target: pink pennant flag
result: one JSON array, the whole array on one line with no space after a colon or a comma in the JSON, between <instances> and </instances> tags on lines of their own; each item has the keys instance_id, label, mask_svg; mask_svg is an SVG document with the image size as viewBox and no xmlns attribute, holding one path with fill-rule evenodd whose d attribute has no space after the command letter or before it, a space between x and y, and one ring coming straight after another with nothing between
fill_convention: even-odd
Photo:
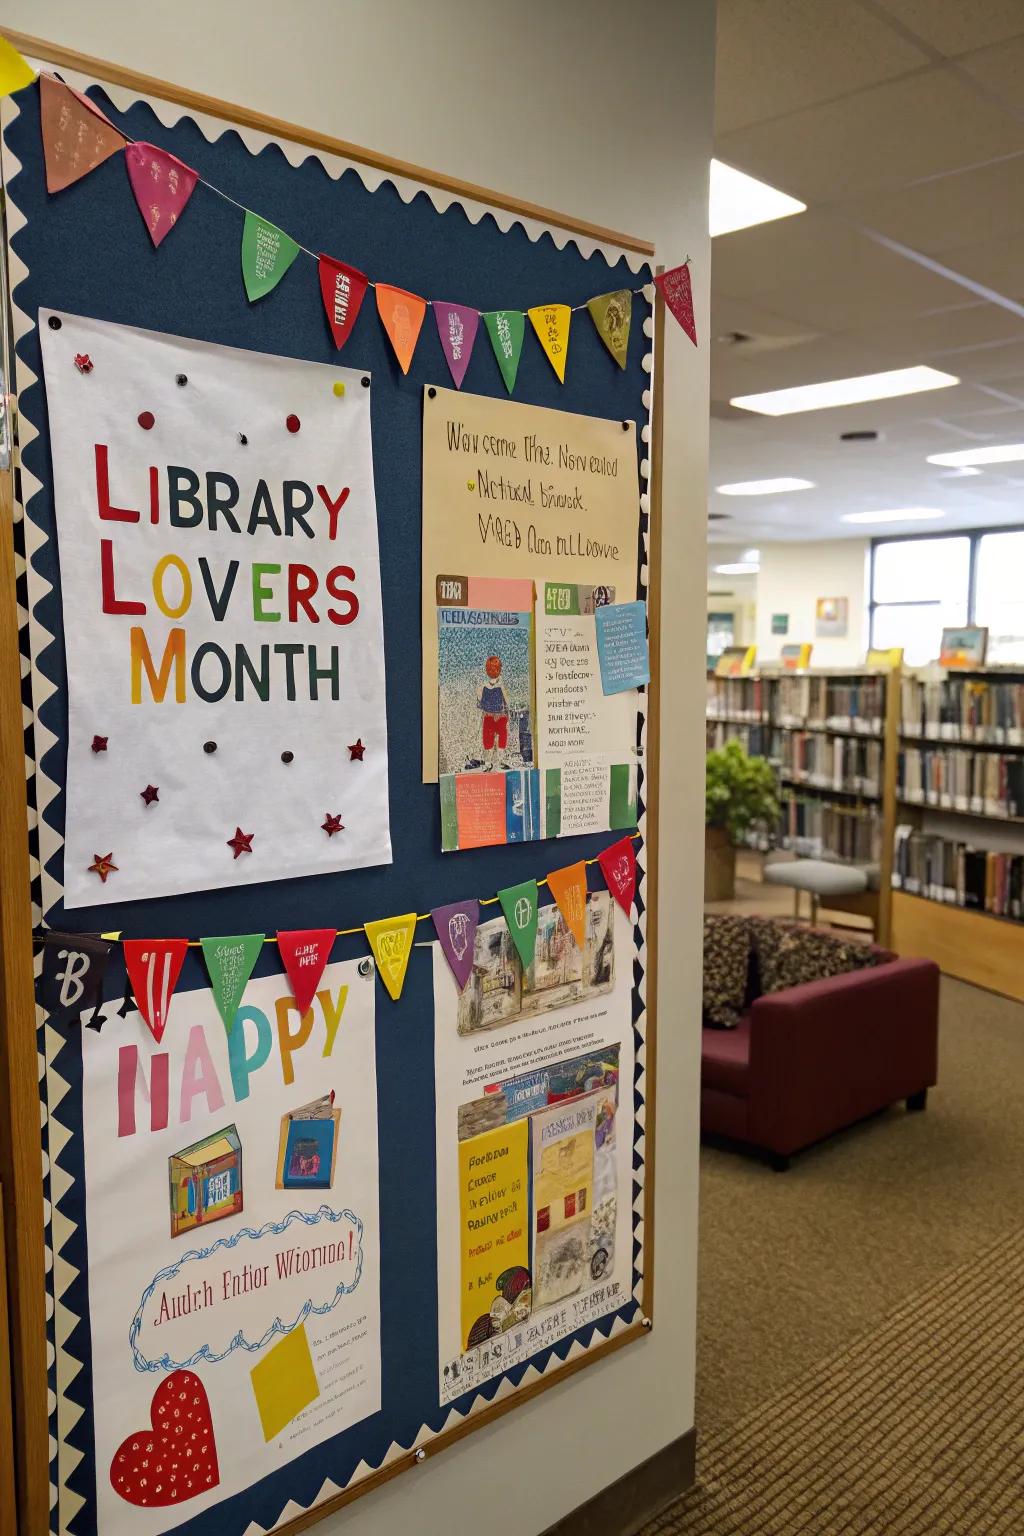
<instances>
[{"instance_id":1,"label":"pink pennant flag","mask_svg":"<svg viewBox=\"0 0 1024 1536\"><path fill-rule=\"evenodd\" d=\"M93 170L125 146L125 138L87 96L74 90L51 74L44 72L39 77L40 115L48 193L62 190Z\"/></svg>"},{"instance_id":2,"label":"pink pennant flag","mask_svg":"<svg viewBox=\"0 0 1024 1536\"><path fill-rule=\"evenodd\" d=\"M189 200L199 178L197 173L167 151L147 143L133 143L125 149L125 160L132 189L154 245L159 246L176 222Z\"/></svg>"},{"instance_id":3,"label":"pink pennant flag","mask_svg":"<svg viewBox=\"0 0 1024 1536\"><path fill-rule=\"evenodd\" d=\"M475 341L480 318L479 311L456 303L433 300L432 304L442 347L451 373L457 388L461 388L469 363Z\"/></svg>"},{"instance_id":4,"label":"pink pennant flag","mask_svg":"<svg viewBox=\"0 0 1024 1536\"><path fill-rule=\"evenodd\" d=\"M654 282L663 295L666 305L696 347L697 345L689 264L685 263L678 267L655 276Z\"/></svg>"}]
</instances>

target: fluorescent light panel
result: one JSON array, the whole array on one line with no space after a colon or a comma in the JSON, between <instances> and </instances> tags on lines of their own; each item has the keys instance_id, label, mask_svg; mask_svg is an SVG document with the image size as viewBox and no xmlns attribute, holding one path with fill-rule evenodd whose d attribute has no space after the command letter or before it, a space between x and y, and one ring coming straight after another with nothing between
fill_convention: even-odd
<instances>
[{"instance_id":1,"label":"fluorescent light panel","mask_svg":"<svg viewBox=\"0 0 1024 1536\"><path fill-rule=\"evenodd\" d=\"M847 513L841 515L840 520L848 523L865 524L876 524L940 519L946 515L942 510L912 507L912 508Z\"/></svg>"},{"instance_id":2,"label":"fluorescent light panel","mask_svg":"<svg viewBox=\"0 0 1024 1536\"><path fill-rule=\"evenodd\" d=\"M759 563L741 561L713 566L714 573L720 575L743 575L756 574L759 570Z\"/></svg>"},{"instance_id":3,"label":"fluorescent light panel","mask_svg":"<svg viewBox=\"0 0 1024 1536\"><path fill-rule=\"evenodd\" d=\"M738 408L773 417L811 410L844 406L953 386L960 382L956 376L922 365L913 367L789 388L730 399L730 404ZM1020 456L1024 458L1024 446L1020 446Z\"/></svg>"},{"instance_id":4,"label":"fluorescent light panel","mask_svg":"<svg viewBox=\"0 0 1024 1536\"><path fill-rule=\"evenodd\" d=\"M1012 462L1024 460L1024 443L997 445L956 451L927 456L927 462L932 464L955 467L974 466Z\"/></svg>"},{"instance_id":5,"label":"fluorescent light panel","mask_svg":"<svg viewBox=\"0 0 1024 1536\"><path fill-rule=\"evenodd\" d=\"M804 212L806 204L732 167L713 159L710 170L709 227L711 238Z\"/></svg>"},{"instance_id":6,"label":"fluorescent light panel","mask_svg":"<svg viewBox=\"0 0 1024 1536\"><path fill-rule=\"evenodd\" d=\"M731 483L717 486L716 490L719 494L734 496L750 496L778 494L812 488L814 484L808 480L794 477L778 477L778 478Z\"/></svg>"}]
</instances>

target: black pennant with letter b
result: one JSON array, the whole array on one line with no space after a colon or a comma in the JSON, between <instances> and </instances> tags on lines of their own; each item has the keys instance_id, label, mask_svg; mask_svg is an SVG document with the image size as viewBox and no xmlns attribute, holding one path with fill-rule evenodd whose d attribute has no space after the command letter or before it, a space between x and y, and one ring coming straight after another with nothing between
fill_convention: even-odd
<instances>
[{"instance_id":1,"label":"black pennant with letter b","mask_svg":"<svg viewBox=\"0 0 1024 1536\"><path fill-rule=\"evenodd\" d=\"M43 936L42 967L40 1001L52 1024L71 1024L87 1012L98 1009L102 1001L103 984L112 945L110 941L93 934L78 934L50 931ZM91 1022L103 1022L98 1017Z\"/></svg>"}]
</instances>

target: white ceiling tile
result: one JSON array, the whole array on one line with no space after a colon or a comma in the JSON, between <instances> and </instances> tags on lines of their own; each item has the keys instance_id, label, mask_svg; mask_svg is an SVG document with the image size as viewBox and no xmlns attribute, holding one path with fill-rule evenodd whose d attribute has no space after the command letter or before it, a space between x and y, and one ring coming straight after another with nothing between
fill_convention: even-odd
<instances>
[{"instance_id":1,"label":"white ceiling tile","mask_svg":"<svg viewBox=\"0 0 1024 1536\"><path fill-rule=\"evenodd\" d=\"M1000 238L988 239L978 244L971 244L943 253L943 264L1007 297L1019 302L1024 298L1024 227L1008 232ZM1021 219L1024 224L1024 187L1022 187Z\"/></svg>"},{"instance_id":2,"label":"white ceiling tile","mask_svg":"<svg viewBox=\"0 0 1024 1536\"><path fill-rule=\"evenodd\" d=\"M857 271L840 275L822 266L819 281L789 282L778 289L758 294L758 305L790 322L808 328L841 332L868 328L886 318L920 314L928 310L951 307L965 302L968 296L962 288L871 241L862 240L857 244L861 259Z\"/></svg>"},{"instance_id":3,"label":"white ceiling tile","mask_svg":"<svg viewBox=\"0 0 1024 1536\"><path fill-rule=\"evenodd\" d=\"M916 250L945 259L944 253L972 241L996 240L1024 225L1024 154L1015 151L989 164L936 177L910 188L876 194L846 202L842 211L862 228L877 230Z\"/></svg>"},{"instance_id":4,"label":"white ceiling tile","mask_svg":"<svg viewBox=\"0 0 1024 1536\"><path fill-rule=\"evenodd\" d=\"M958 373L957 356L958 351L1024 338L1024 320L993 304L978 302L922 315L891 318L884 324L859 329L858 340L905 362L927 361L952 373Z\"/></svg>"},{"instance_id":5,"label":"white ceiling tile","mask_svg":"<svg viewBox=\"0 0 1024 1536\"><path fill-rule=\"evenodd\" d=\"M1024 34L1019 38L966 56L958 61L958 67L964 70L985 90L1016 112L1024 111ZM1024 3L1020 8L1024 15Z\"/></svg>"},{"instance_id":6,"label":"white ceiling tile","mask_svg":"<svg viewBox=\"0 0 1024 1536\"><path fill-rule=\"evenodd\" d=\"M1019 0L877 0L883 10L922 40L948 57L1012 38L1024 33L1024 8Z\"/></svg>"}]
</instances>

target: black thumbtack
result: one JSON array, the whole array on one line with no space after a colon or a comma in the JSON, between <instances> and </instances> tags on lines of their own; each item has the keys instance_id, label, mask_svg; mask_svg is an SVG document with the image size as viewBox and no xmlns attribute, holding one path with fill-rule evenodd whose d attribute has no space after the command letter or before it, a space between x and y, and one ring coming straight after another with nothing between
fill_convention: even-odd
<instances>
[{"instance_id":1,"label":"black thumbtack","mask_svg":"<svg viewBox=\"0 0 1024 1536\"><path fill-rule=\"evenodd\" d=\"M62 322L60 318L56 316L50 316L48 322L49 328L55 331L61 329L62 326Z\"/></svg>"},{"instance_id":2,"label":"black thumbtack","mask_svg":"<svg viewBox=\"0 0 1024 1536\"><path fill-rule=\"evenodd\" d=\"M247 445L248 440L246 435L243 433L238 433L238 440L241 445Z\"/></svg>"},{"instance_id":3,"label":"black thumbtack","mask_svg":"<svg viewBox=\"0 0 1024 1536\"><path fill-rule=\"evenodd\" d=\"M361 380L362 387L369 387L370 383L370 379L368 376L364 376Z\"/></svg>"},{"instance_id":4,"label":"black thumbtack","mask_svg":"<svg viewBox=\"0 0 1024 1536\"><path fill-rule=\"evenodd\" d=\"M294 758L294 752L288 750L281 753L281 761L285 764L290 764Z\"/></svg>"},{"instance_id":5,"label":"black thumbtack","mask_svg":"<svg viewBox=\"0 0 1024 1536\"><path fill-rule=\"evenodd\" d=\"M623 430L628 431L631 424L627 421L625 419L622 423Z\"/></svg>"},{"instance_id":6,"label":"black thumbtack","mask_svg":"<svg viewBox=\"0 0 1024 1536\"><path fill-rule=\"evenodd\" d=\"M179 387L187 385L188 380L186 375L183 373L179 373L176 377L176 382Z\"/></svg>"},{"instance_id":7,"label":"black thumbtack","mask_svg":"<svg viewBox=\"0 0 1024 1536\"><path fill-rule=\"evenodd\" d=\"M217 748L217 743L211 740L204 743L203 751L207 754L211 754L216 752Z\"/></svg>"},{"instance_id":8,"label":"black thumbtack","mask_svg":"<svg viewBox=\"0 0 1024 1536\"><path fill-rule=\"evenodd\" d=\"M436 397L436 388L430 387L428 390L428 397L432 399Z\"/></svg>"}]
</instances>

